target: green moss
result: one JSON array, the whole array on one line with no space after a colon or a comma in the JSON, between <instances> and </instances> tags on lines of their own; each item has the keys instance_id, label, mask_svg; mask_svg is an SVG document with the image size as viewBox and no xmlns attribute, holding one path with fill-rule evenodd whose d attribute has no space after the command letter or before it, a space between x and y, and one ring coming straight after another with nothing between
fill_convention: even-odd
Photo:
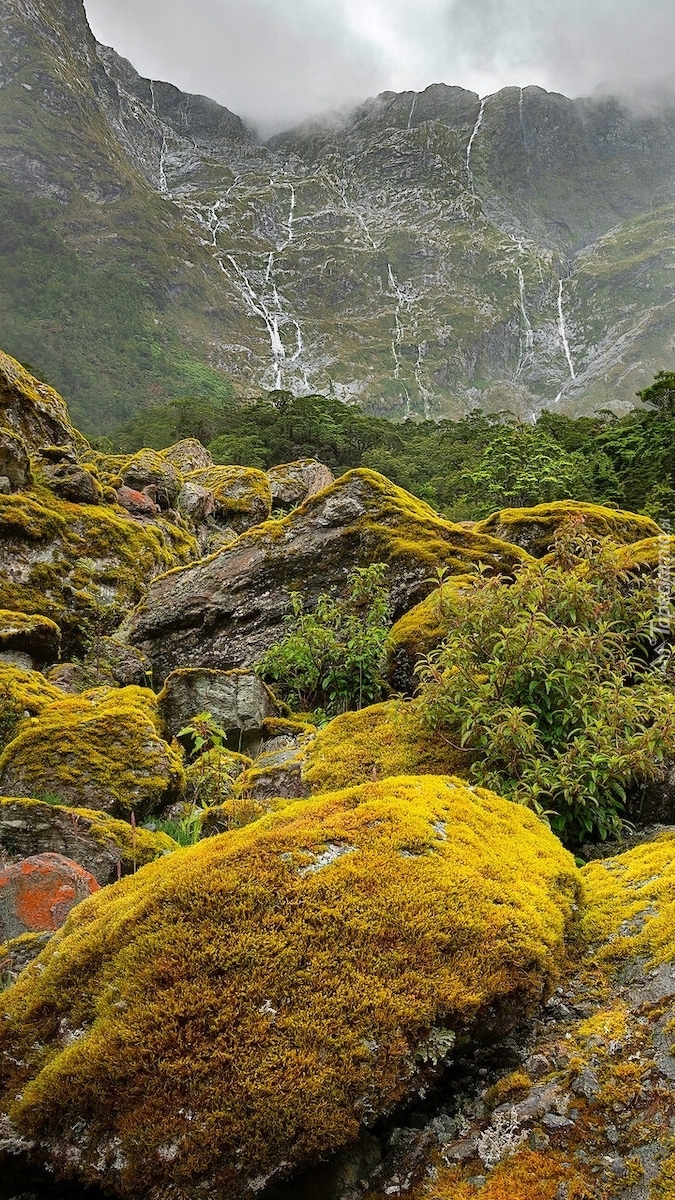
<instances>
[{"instance_id":1,"label":"green moss","mask_svg":"<svg viewBox=\"0 0 675 1200\"><path fill-rule=\"evenodd\" d=\"M211 466L197 469L187 475L186 479L213 492L218 516L232 523L235 528L243 529L267 520L271 513L272 499L270 483L265 473L255 468L234 466Z\"/></svg>"},{"instance_id":2,"label":"green moss","mask_svg":"<svg viewBox=\"0 0 675 1200\"><path fill-rule=\"evenodd\" d=\"M525 1012L555 985L578 898L578 875L571 858L533 815L492 795L445 778L399 778L291 805L247 827L170 856L80 904L40 957L0 1000L0 1092L5 1110L21 1134L38 1140L42 1152L61 1172L77 1145L77 1173L84 1181L100 1181L129 1199L175 1193L192 1200L208 1190L239 1200L271 1172L299 1168L337 1149L436 1075L455 1039L493 1007L516 1002Z\"/></svg>"},{"instance_id":3,"label":"green moss","mask_svg":"<svg viewBox=\"0 0 675 1200\"><path fill-rule=\"evenodd\" d=\"M180 751L163 741L155 696L149 690L136 687L116 688L101 687L72 697L64 697L42 709L39 717L23 725L0 757L0 786L6 794L32 796L49 793L58 797L68 806L99 809L119 815L134 812L142 817L162 803L177 798L184 788L184 773Z\"/></svg>"},{"instance_id":4,"label":"green moss","mask_svg":"<svg viewBox=\"0 0 675 1200\"><path fill-rule=\"evenodd\" d=\"M111 507L73 504L57 498L46 488L37 485L29 492L0 497L0 531L13 559L11 571L0 564L0 607L16 611L40 614L57 622L62 630L67 651L82 651L88 639L114 628L145 592L148 580L166 568L199 557L195 539L179 526L163 518L143 525Z\"/></svg>"},{"instance_id":5,"label":"green moss","mask_svg":"<svg viewBox=\"0 0 675 1200\"><path fill-rule=\"evenodd\" d=\"M631 543L658 536L659 528L651 518L620 510L615 510L595 504L564 500L540 505L529 508L511 508L501 510L475 526L474 532L478 535L490 535L508 542L512 540L536 557L542 557L551 549L557 529L571 518L577 518L587 532L597 537L609 537L618 543Z\"/></svg>"},{"instance_id":6,"label":"green moss","mask_svg":"<svg viewBox=\"0 0 675 1200\"><path fill-rule=\"evenodd\" d=\"M303 777L314 791L326 791L359 784L373 778L378 779L405 774L461 774L471 763L471 756L450 746L429 730L416 702L390 701L339 716L317 734L316 738L307 744Z\"/></svg>"}]
</instances>

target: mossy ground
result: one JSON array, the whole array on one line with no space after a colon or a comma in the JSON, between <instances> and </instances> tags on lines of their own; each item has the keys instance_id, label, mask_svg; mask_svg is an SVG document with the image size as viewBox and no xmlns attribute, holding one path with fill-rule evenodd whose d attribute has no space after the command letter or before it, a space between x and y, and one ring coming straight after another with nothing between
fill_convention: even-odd
<instances>
[{"instance_id":1,"label":"mossy ground","mask_svg":"<svg viewBox=\"0 0 675 1200\"><path fill-rule=\"evenodd\" d=\"M530 813L484 792L444 778L399 778L296 803L247 827L170 856L77 907L49 946L0 1001L3 1103L17 1129L34 1139L59 1172L98 1181L125 1197L201 1196L204 1184L236 1200L268 1175L302 1166L346 1143L436 1070L454 1043L487 1008L505 1002L525 1013L556 981L578 898L579 876L570 857Z\"/></svg>"}]
</instances>

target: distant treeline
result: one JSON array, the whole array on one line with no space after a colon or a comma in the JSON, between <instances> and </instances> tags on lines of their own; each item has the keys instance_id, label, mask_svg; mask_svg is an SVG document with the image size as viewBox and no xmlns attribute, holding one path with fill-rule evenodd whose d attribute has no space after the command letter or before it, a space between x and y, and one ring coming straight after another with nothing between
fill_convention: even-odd
<instances>
[{"instance_id":1,"label":"distant treeline","mask_svg":"<svg viewBox=\"0 0 675 1200\"><path fill-rule=\"evenodd\" d=\"M507 413L495 416L476 411L460 421L407 421L400 423L365 415L360 409L320 395L294 397L286 391L274 391L245 406L222 398L212 403L181 398L165 406L146 408L113 435L111 448L127 453L146 445L160 450L185 437L196 437L209 448L216 462L266 468L302 457L315 457L328 465L336 475L355 467L372 467L454 520L478 518L505 506L527 506L558 499L575 498L646 513L660 520L675 520L675 373L659 372L653 385L639 394L644 406L619 419L608 413L575 419L545 411L534 426L519 424Z\"/></svg>"}]
</instances>

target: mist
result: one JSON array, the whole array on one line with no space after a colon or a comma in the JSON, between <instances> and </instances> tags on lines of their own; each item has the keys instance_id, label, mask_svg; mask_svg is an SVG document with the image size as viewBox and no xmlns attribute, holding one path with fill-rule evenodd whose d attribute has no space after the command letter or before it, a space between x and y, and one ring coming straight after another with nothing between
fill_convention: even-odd
<instances>
[{"instance_id":1,"label":"mist","mask_svg":"<svg viewBox=\"0 0 675 1200\"><path fill-rule=\"evenodd\" d=\"M286 0L282 7L276 0L84 0L94 35L129 59L143 75L172 82L185 91L204 93L238 114L266 136L328 111L342 111L383 90L421 90L435 81L459 85L485 95L507 86L537 85L572 96L612 92L631 98L634 103L652 104L663 91L675 93L674 74L667 57L675 39L675 6L671 0L331 0Z\"/></svg>"}]
</instances>

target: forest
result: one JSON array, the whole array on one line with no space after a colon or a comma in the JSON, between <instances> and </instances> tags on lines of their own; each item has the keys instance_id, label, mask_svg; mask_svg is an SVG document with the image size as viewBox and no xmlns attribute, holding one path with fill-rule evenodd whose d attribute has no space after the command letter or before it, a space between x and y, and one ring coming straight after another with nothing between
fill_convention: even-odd
<instances>
[{"instance_id":1,"label":"forest","mask_svg":"<svg viewBox=\"0 0 675 1200\"><path fill-rule=\"evenodd\" d=\"M533 425L518 423L509 412L493 415L477 410L460 420L394 422L365 414L361 409L321 395L294 396L286 391L272 391L245 405L222 397L214 401L176 399L167 405L145 408L101 444L102 449L130 453L145 445L158 450L189 436L207 445L216 463L264 469L302 457L315 457L331 468L335 476L355 467L374 468L454 521L482 518L499 508L525 506L571 498L644 513L662 524L675 518L675 372L659 371L652 385L637 393L641 405L620 419L608 411L575 419L545 409Z\"/></svg>"}]
</instances>

